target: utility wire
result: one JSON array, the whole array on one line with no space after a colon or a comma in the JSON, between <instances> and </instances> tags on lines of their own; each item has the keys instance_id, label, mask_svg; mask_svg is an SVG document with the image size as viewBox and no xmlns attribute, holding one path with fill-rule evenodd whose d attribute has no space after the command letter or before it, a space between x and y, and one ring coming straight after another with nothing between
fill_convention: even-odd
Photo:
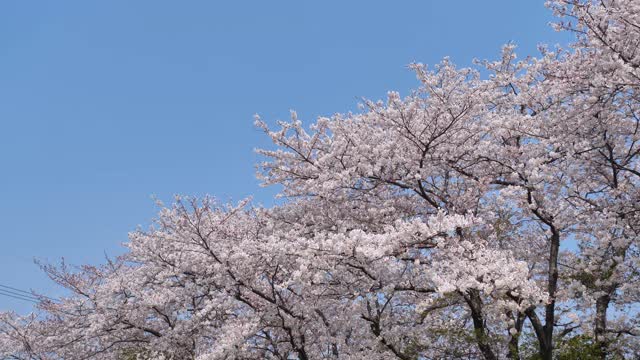
<instances>
[{"instance_id":1,"label":"utility wire","mask_svg":"<svg viewBox=\"0 0 640 360\"><path fill-rule=\"evenodd\" d=\"M10 293L6 293L2 292L5 290L0 290L0 296L3 296L12 298L20 300L25 301L36 303L38 303L37 299L24 297L18 295L14 295Z\"/></svg>"},{"instance_id":2,"label":"utility wire","mask_svg":"<svg viewBox=\"0 0 640 360\"><path fill-rule=\"evenodd\" d=\"M7 293L17 296L25 298L29 298L35 300L39 300L36 296L30 295L26 295L22 293L15 291L4 289L0 288L0 291L6 294Z\"/></svg>"},{"instance_id":3,"label":"utility wire","mask_svg":"<svg viewBox=\"0 0 640 360\"><path fill-rule=\"evenodd\" d=\"M36 303L40 301L40 297L33 296L33 293L2 284L0 284L0 296L5 296L10 297L21 300L28 301ZM55 302L55 299L45 296L41 296L41 297Z\"/></svg>"},{"instance_id":4,"label":"utility wire","mask_svg":"<svg viewBox=\"0 0 640 360\"><path fill-rule=\"evenodd\" d=\"M0 288L4 288L9 290L3 290L6 291L13 292L17 292L28 295L27 297L38 299L42 297L53 301L57 299L42 295L38 295L38 297L34 296L32 292L19 289L9 286L1 284L0 283Z\"/></svg>"}]
</instances>

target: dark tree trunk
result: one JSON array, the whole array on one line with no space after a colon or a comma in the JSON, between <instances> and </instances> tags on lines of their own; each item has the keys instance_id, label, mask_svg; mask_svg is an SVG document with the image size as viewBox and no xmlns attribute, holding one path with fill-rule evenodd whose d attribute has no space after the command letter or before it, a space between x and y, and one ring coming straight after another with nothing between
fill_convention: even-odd
<instances>
[{"instance_id":1,"label":"dark tree trunk","mask_svg":"<svg viewBox=\"0 0 640 360\"><path fill-rule=\"evenodd\" d=\"M512 360L520 360L519 347L519 339L525 319L524 313L517 312L515 316L515 328L517 332L516 334L512 335L508 345L508 349L509 351L507 357Z\"/></svg>"},{"instance_id":2,"label":"dark tree trunk","mask_svg":"<svg viewBox=\"0 0 640 360\"><path fill-rule=\"evenodd\" d=\"M560 239L560 234L552 224L551 227L552 235L550 241L550 253L548 265L548 292L550 297L550 301L545 307L545 324L543 328L544 338L545 339L542 353L541 353L543 360L552 360L553 356L553 334L555 318L555 300L557 289L558 275L558 262Z\"/></svg>"},{"instance_id":3,"label":"dark tree trunk","mask_svg":"<svg viewBox=\"0 0 640 360\"><path fill-rule=\"evenodd\" d=\"M470 308L474 327L474 335L479 348L483 356L487 360L498 360L491 346L485 326L482 310L482 300L478 290L472 289L467 292L465 299Z\"/></svg>"},{"instance_id":4,"label":"dark tree trunk","mask_svg":"<svg viewBox=\"0 0 640 360\"><path fill-rule=\"evenodd\" d=\"M608 344L606 336L607 324L607 310L611 299L608 293L607 295L600 296L596 301L595 331L594 332L596 345L597 345L602 359L606 358Z\"/></svg>"}]
</instances>

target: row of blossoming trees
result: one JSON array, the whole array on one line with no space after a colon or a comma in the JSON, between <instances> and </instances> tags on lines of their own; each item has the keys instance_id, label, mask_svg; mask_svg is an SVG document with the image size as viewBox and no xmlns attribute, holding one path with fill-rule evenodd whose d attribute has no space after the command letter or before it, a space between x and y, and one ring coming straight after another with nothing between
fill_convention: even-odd
<instances>
[{"instance_id":1,"label":"row of blossoming trees","mask_svg":"<svg viewBox=\"0 0 640 360\"><path fill-rule=\"evenodd\" d=\"M0 357L15 359L125 359L129 358L204 359L463 359L639 358L640 251L640 2L636 0L557 0L548 4L559 17L557 28L577 34L570 49L543 49L539 57L517 61L512 47L506 47L498 61L477 64L491 75L481 79L476 69L456 69L447 59L431 70L417 63L413 67L422 86L405 99L391 92L386 102L365 102L361 113L320 118L306 130L295 115L274 131L258 119L257 123L278 147L260 152L269 160L260 165L263 183L280 185L287 203L268 209L251 207L247 201L228 206L209 199L178 199L174 205L162 209L153 227L131 233L127 254L100 267L42 266L51 278L72 295L55 301L42 297L36 314L22 317L12 313L0 314Z\"/></svg>"}]
</instances>

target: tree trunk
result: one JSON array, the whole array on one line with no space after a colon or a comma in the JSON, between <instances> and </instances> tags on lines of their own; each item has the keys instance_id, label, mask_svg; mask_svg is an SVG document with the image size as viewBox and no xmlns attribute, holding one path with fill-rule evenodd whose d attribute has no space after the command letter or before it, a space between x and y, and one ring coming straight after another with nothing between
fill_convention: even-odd
<instances>
[{"instance_id":1,"label":"tree trunk","mask_svg":"<svg viewBox=\"0 0 640 360\"><path fill-rule=\"evenodd\" d=\"M525 318L523 313L517 312L516 313L514 321L515 321L514 328L516 329L517 333L511 336L508 346L509 351L507 357L512 360L520 360L519 347L519 338L521 333Z\"/></svg>"},{"instance_id":2,"label":"tree trunk","mask_svg":"<svg viewBox=\"0 0 640 360\"><path fill-rule=\"evenodd\" d=\"M469 295L464 297L470 308L474 327L474 335L479 348L485 360L497 360L497 358L491 347L487 332L486 331L485 324L482 312L482 300L478 290L472 289L467 292Z\"/></svg>"},{"instance_id":3,"label":"tree trunk","mask_svg":"<svg viewBox=\"0 0 640 360\"><path fill-rule=\"evenodd\" d=\"M558 261L560 240L560 236L559 232L549 220L548 224L552 233L550 240L550 250L548 264L548 285L547 290L550 298L548 303L545 307L545 323L542 329L544 340L540 345L541 353L542 360L553 360L553 335L555 319L555 300L557 289L558 275Z\"/></svg>"},{"instance_id":4,"label":"tree trunk","mask_svg":"<svg viewBox=\"0 0 640 360\"><path fill-rule=\"evenodd\" d=\"M600 355L602 359L606 358L608 344L606 336L607 324L607 310L611 299L608 293L596 299L595 332L594 330L596 344L600 352Z\"/></svg>"}]
</instances>

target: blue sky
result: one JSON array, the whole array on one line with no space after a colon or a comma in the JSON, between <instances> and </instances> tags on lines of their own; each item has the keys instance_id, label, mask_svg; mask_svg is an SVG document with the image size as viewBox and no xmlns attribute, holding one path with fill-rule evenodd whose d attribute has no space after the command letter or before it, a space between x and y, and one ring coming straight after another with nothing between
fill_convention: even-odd
<instances>
[{"instance_id":1,"label":"blue sky","mask_svg":"<svg viewBox=\"0 0 640 360\"><path fill-rule=\"evenodd\" d=\"M445 55L461 66L469 66L473 58L496 58L503 43L514 42L520 55L535 55L537 43L566 44L569 35L555 33L546 25L553 18L541 1L492 0L488 1L264 1L116 1L0 2L0 267L0 285L40 291L53 297L61 294L32 262L34 258L51 261L64 257L71 264L100 263L106 254L120 254L128 232L150 221L157 212L151 195L170 203L173 194L196 195L211 194L223 200L238 200L251 194L259 203L272 204L273 189L261 189L255 177L256 147L269 146L266 137L253 127L253 115L258 113L267 121L288 118L290 109L295 109L302 120L356 109L359 97L382 98L389 89L406 93L418 84L406 65L414 61L435 64ZM0 296L0 310L30 311L28 303Z\"/></svg>"}]
</instances>

